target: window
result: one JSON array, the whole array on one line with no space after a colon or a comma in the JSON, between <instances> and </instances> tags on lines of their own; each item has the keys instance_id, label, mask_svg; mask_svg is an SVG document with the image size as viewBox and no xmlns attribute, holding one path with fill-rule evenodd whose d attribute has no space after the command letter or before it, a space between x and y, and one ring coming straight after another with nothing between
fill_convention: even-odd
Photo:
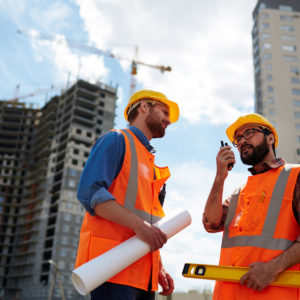
<instances>
[{"instance_id":1,"label":"window","mask_svg":"<svg viewBox=\"0 0 300 300\"><path fill-rule=\"evenodd\" d=\"M282 25L280 26L281 30L288 31L294 31L295 30L293 26L286 25Z\"/></svg>"},{"instance_id":2,"label":"window","mask_svg":"<svg viewBox=\"0 0 300 300\"><path fill-rule=\"evenodd\" d=\"M264 62L266 60L272 59L272 57L271 53L265 53L262 58L262 62Z\"/></svg>"},{"instance_id":3,"label":"window","mask_svg":"<svg viewBox=\"0 0 300 300\"><path fill-rule=\"evenodd\" d=\"M70 168L69 170L69 174L72 176L78 176L78 172L79 173L77 170L73 169Z\"/></svg>"},{"instance_id":4,"label":"window","mask_svg":"<svg viewBox=\"0 0 300 300\"><path fill-rule=\"evenodd\" d=\"M69 201L67 202L66 203L66 209L69 210L73 210L73 203Z\"/></svg>"},{"instance_id":5,"label":"window","mask_svg":"<svg viewBox=\"0 0 300 300\"><path fill-rule=\"evenodd\" d=\"M300 130L300 123L296 123L295 125L295 129L298 130Z\"/></svg>"},{"instance_id":6,"label":"window","mask_svg":"<svg viewBox=\"0 0 300 300\"><path fill-rule=\"evenodd\" d=\"M65 249L60 249L60 256L65 257L67 256L67 250Z\"/></svg>"},{"instance_id":7,"label":"window","mask_svg":"<svg viewBox=\"0 0 300 300\"><path fill-rule=\"evenodd\" d=\"M75 148L74 147L73 153L75 154L79 154L79 150Z\"/></svg>"},{"instance_id":8,"label":"window","mask_svg":"<svg viewBox=\"0 0 300 300\"><path fill-rule=\"evenodd\" d=\"M73 165L77 165L78 164L78 160L74 159L72 159L72 163Z\"/></svg>"},{"instance_id":9,"label":"window","mask_svg":"<svg viewBox=\"0 0 300 300\"><path fill-rule=\"evenodd\" d=\"M292 21L293 19L293 17L291 16L284 15L280 15L280 20L287 21Z\"/></svg>"},{"instance_id":10,"label":"window","mask_svg":"<svg viewBox=\"0 0 300 300\"><path fill-rule=\"evenodd\" d=\"M274 98L270 97L268 99L270 104L274 104L275 102Z\"/></svg>"},{"instance_id":11,"label":"window","mask_svg":"<svg viewBox=\"0 0 300 300\"><path fill-rule=\"evenodd\" d=\"M270 18L268 17L270 16L266 13L262 13L261 16L261 18L266 19Z\"/></svg>"},{"instance_id":12,"label":"window","mask_svg":"<svg viewBox=\"0 0 300 300\"><path fill-rule=\"evenodd\" d=\"M299 75L299 68L296 66L291 66L290 68L290 72L295 74L298 75Z\"/></svg>"},{"instance_id":13,"label":"window","mask_svg":"<svg viewBox=\"0 0 300 300\"><path fill-rule=\"evenodd\" d=\"M70 179L68 183L69 187L73 187L72 188L76 187L76 181L74 179Z\"/></svg>"},{"instance_id":14,"label":"window","mask_svg":"<svg viewBox=\"0 0 300 300\"><path fill-rule=\"evenodd\" d=\"M296 118L300 118L300 112L294 112L294 117Z\"/></svg>"},{"instance_id":15,"label":"window","mask_svg":"<svg viewBox=\"0 0 300 300\"><path fill-rule=\"evenodd\" d=\"M295 77L292 77L291 79L291 83L298 84L300 83L300 82L299 78Z\"/></svg>"},{"instance_id":16,"label":"window","mask_svg":"<svg viewBox=\"0 0 300 300\"><path fill-rule=\"evenodd\" d=\"M71 221L72 217L72 215L68 213L64 213L64 215L63 216L65 221Z\"/></svg>"},{"instance_id":17,"label":"window","mask_svg":"<svg viewBox=\"0 0 300 300\"><path fill-rule=\"evenodd\" d=\"M280 37L284 40L289 41L294 41L295 39L295 37L293 36L283 35Z\"/></svg>"},{"instance_id":18,"label":"window","mask_svg":"<svg viewBox=\"0 0 300 300\"><path fill-rule=\"evenodd\" d=\"M69 241L69 238L65 236L64 235L61 239L61 244L66 245L68 245Z\"/></svg>"},{"instance_id":19,"label":"window","mask_svg":"<svg viewBox=\"0 0 300 300\"><path fill-rule=\"evenodd\" d=\"M290 62L297 61L297 57L295 56L284 55L283 57L284 61Z\"/></svg>"},{"instance_id":20,"label":"window","mask_svg":"<svg viewBox=\"0 0 300 300\"><path fill-rule=\"evenodd\" d=\"M100 106L103 107L104 107L104 102L100 101Z\"/></svg>"},{"instance_id":21,"label":"window","mask_svg":"<svg viewBox=\"0 0 300 300\"><path fill-rule=\"evenodd\" d=\"M270 27L269 23L262 23L260 29L261 30L270 28Z\"/></svg>"},{"instance_id":22,"label":"window","mask_svg":"<svg viewBox=\"0 0 300 300\"><path fill-rule=\"evenodd\" d=\"M275 110L273 109L269 109L269 116L274 116L275 114Z\"/></svg>"},{"instance_id":23,"label":"window","mask_svg":"<svg viewBox=\"0 0 300 300\"><path fill-rule=\"evenodd\" d=\"M62 229L63 232L66 233L70 233L70 226L68 225L64 225Z\"/></svg>"},{"instance_id":24,"label":"window","mask_svg":"<svg viewBox=\"0 0 300 300\"><path fill-rule=\"evenodd\" d=\"M92 135L92 133L90 132L86 132L86 136L89 137L93 136Z\"/></svg>"},{"instance_id":25,"label":"window","mask_svg":"<svg viewBox=\"0 0 300 300\"><path fill-rule=\"evenodd\" d=\"M266 49L271 49L272 47L273 46L269 43L264 43L262 47L264 51Z\"/></svg>"},{"instance_id":26,"label":"window","mask_svg":"<svg viewBox=\"0 0 300 300\"><path fill-rule=\"evenodd\" d=\"M274 80L273 79L272 75L270 74L267 75L267 80L270 81Z\"/></svg>"},{"instance_id":27,"label":"window","mask_svg":"<svg viewBox=\"0 0 300 300\"><path fill-rule=\"evenodd\" d=\"M285 51L296 52L296 46L288 45L282 45L282 49Z\"/></svg>"},{"instance_id":28,"label":"window","mask_svg":"<svg viewBox=\"0 0 300 300\"><path fill-rule=\"evenodd\" d=\"M261 41L266 40L264 39L268 39L272 36L268 33L263 33L261 36Z\"/></svg>"},{"instance_id":29,"label":"window","mask_svg":"<svg viewBox=\"0 0 300 300\"><path fill-rule=\"evenodd\" d=\"M76 193L73 191L68 191L68 198L75 198L76 197Z\"/></svg>"},{"instance_id":30,"label":"window","mask_svg":"<svg viewBox=\"0 0 300 300\"><path fill-rule=\"evenodd\" d=\"M300 144L300 136L298 136L298 141Z\"/></svg>"},{"instance_id":31,"label":"window","mask_svg":"<svg viewBox=\"0 0 300 300\"><path fill-rule=\"evenodd\" d=\"M83 133L82 132L82 130L80 129L76 129L76 133L79 134Z\"/></svg>"},{"instance_id":32,"label":"window","mask_svg":"<svg viewBox=\"0 0 300 300\"><path fill-rule=\"evenodd\" d=\"M261 4L260 2L259 9L260 10L266 8L266 4L262 2Z\"/></svg>"},{"instance_id":33,"label":"window","mask_svg":"<svg viewBox=\"0 0 300 300\"><path fill-rule=\"evenodd\" d=\"M274 91L273 86L268 86L268 92L273 92Z\"/></svg>"},{"instance_id":34,"label":"window","mask_svg":"<svg viewBox=\"0 0 300 300\"><path fill-rule=\"evenodd\" d=\"M285 5L279 5L279 10L284 11L293 11L293 8L291 6Z\"/></svg>"},{"instance_id":35,"label":"window","mask_svg":"<svg viewBox=\"0 0 300 300\"><path fill-rule=\"evenodd\" d=\"M292 94L295 95L300 95L300 89L292 89Z\"/></svg>"},{"instance_id":36,"label":"window","mask_svg":"<svg viewBox=\"0 0 300 300\"><path fill-rule=\"evenodd\" d=\"M300 100L293 100L293 105L296 107L300 107Z\"/></svg>"},{"instance_id":37,"label":"window","mask_svg":"<svg viewBox=\"0 0 300 300\"><path fill-rule=\"evenodd\" d=\"M272 64L266 64L266 69L268 70L272 70Z\"/></svg>"},{"instance_id":38,"label":"window","mask_svg":"<svg viewBox=\"0 0 300 300\"><path fill-rule=\"evenodd\" d=\"M64 270L66 267L66 263L63 261L59 261L58 266L58 267L60 270Z\"/></svg>"}]
</instances>

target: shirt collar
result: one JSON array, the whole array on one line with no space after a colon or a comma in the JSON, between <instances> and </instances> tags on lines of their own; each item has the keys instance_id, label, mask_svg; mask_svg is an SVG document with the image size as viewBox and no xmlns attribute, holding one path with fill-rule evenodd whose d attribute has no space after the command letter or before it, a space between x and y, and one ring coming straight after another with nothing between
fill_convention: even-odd
<instances>
[{"instance_id":1,"label":"shirt collar","mask_svg":"<svg viewBox=\"0 0 300 300\"><path fill-rule=\"evenodd\" d=\"M263 164L261 169L260 170L256 170L252 167L247 170L253 175L255 175L266 172L272 169L276 169L286 164L286 161L282 158L277 158L272 161L268 163L265 163Z\"/></svg>"},{"instance_id":2,"label":"shirt collar","mask_svg":"<svg viewBox=\"0 0 300 300\"><path fill-rule=\"evenodd\" d=\"M146 148L150 153L154 153L157 151L150 145L149 141L141 130L134 126L129 126L129 130L133 132L138 139Z\"/></svg>"}]
</instances>

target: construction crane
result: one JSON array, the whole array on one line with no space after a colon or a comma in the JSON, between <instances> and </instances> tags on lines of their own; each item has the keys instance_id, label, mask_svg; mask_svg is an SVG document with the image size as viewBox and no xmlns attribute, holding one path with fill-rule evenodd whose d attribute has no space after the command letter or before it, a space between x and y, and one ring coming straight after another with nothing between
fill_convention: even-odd
<instances>
[{"instance_id":1,"label":"construction crane","mask_svg":"<svg viewBox=\"0 0 300 300\"><path fill-rule=\"evenodd\" d=\"M138 49L136 45L135 50L135 58L133 59L126 57L114 54L109 51L105 51L90 45L83 44L72 40L66 39L60 39L56 37L50 36L52 35L43 34L33 30L29 31L17 30L17 33L27 35L37 39L46 40L50 41L54 43L61 44L67 43L67 45L71 48L79 49L91 53L98 55L105 56L109 57L114 59L127 61L131 62L131 92L135 91L136 84L135 77L137 74L137 66L140 65L160 70L162 74L166 71L170 71L173 69L169 66L157 65L147 63L137 60L137 55Z\"/></svg>"},{"instance_id":2,"label":"construction crane","mask_svg":"<svg viewBox=\"0 0 300 300\"><path fill-rule=\"evenodd\" d=\"M8 103L19 103L19 100L22 99L30 97L32 97L43 94L54 91L55 90L62 90L62 87L58 86L52 86L49 88L38 89L32 92L21 95L17 95L13 98L12 98L5 100L4 101Z\"/></svg>"}]
</instances>

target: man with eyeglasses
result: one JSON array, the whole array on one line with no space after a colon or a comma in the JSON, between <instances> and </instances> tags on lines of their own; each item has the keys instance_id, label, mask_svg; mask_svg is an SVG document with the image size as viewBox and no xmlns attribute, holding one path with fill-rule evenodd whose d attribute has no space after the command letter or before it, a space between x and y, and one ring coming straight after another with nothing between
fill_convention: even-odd
<instances>
[{"instance_id":1,"label":"man with eyeglasses","mask_svg":"<svg viewBox=\"0 0 300 300\"><path fill-rule=\"evenodd\" d=\"M135 235L148 244L152 251L91 292L91 300L154 300L159 283L162 288L161 295L170 295L174 288L173 280L163 267L158 249L164 246L167 240L166 234L153 224L164 216L163 207L165 191L165 183L170 175L168 167L161 168L156 166L154 162L154 150L149 141L153 138L163 138L167 127L179 119L179 109L177 104L167 98L164 94L151 90L139 90L131 96L124 112L125 119L129 122L129 128L122 130L113 130L100 137L93 146L80 178L77 194L79 201L85 206L86 212L82 226L75 268L100 255Z\"/></svg>"},{"instance_id":2,"label":"man with eyeglasses","mask_svg":"<svg viewBox=\"0 0 300 300\"><path fill-rule=\"evenodd\" d=\"M215 286L213 300L268 299L299 299L300 289L275 286L269 286L280 273L287 269L300 271L300 185L299 166L286 163L283 158L275 158L275 148L278 143L278 137L274 126L264 117L258 114L249 114L239 118L227 128L226 132L229 139L238 150L243 163L252 166L249 170L251 173L245 185L236 189L231 196L222 203L222 196L224 183L228 175L228 166L235 163L235 156L230 146L221 147L216 158L217 167L216 176L210 193L207 200L203 216L203 222L205 229L209 232L216 232L223 231L223 237L219 264L227 266L250 267L249 271L241 277L239 283L217 281Z\"/></svg>"}]
</instances>

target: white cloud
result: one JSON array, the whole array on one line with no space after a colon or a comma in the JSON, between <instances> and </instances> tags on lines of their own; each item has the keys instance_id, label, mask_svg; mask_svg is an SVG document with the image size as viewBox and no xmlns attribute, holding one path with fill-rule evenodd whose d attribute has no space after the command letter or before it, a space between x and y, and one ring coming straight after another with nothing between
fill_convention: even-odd
<instances>
[{"instance_id":1,"label":"white cloud","mask_svg":"<svg viewBox=\"0 0 300 300\"><path fill-rule=\"evenodd\" d=\"M72 50L64 35L56 35L52 37L42 37L39 32L32 30L28 32L32 37L32 46L35 51L34 53L37 61L41 61L45 59L52 61L54 65L56 76L55 80L60 83L66 82L68 77L71 81L75 81L78 78L84 79L94 83L98 81L105 81L104 78L108 73L108 69L104 65L104 61L103 57L95 54L80 55L72 51ZM78 45L74 44L77 48Z\"/></svg>"},{"instance_id":2,"label":"white cloud","mask_svg":"<svg viewBox=\"0 0 300 300\"><path fill-rule=\"evenodd\" d=\"M174 69L169 73L162 74L157 70L143 66L139 66L137 79L146 87L163 91L170 97L178 101L181 108L182 116L194 123L203 120L216 124L224 123L242 113L250 111L253 107L253 71L251 53L251 14L255 4L255 0L244 2L233 0L224 1L216 0L207 2L199 1L190 1L188 6L185 1L131 1L130 5L120 0L109 1L103 0L77 0L83 20L91 42L101 45L108 45L115 42L139 46L139 60L156 65L171 65ZM113 51L121 53L133 58L134 52L126 47L114 47Z\"/></svg>"}]
</instances>

